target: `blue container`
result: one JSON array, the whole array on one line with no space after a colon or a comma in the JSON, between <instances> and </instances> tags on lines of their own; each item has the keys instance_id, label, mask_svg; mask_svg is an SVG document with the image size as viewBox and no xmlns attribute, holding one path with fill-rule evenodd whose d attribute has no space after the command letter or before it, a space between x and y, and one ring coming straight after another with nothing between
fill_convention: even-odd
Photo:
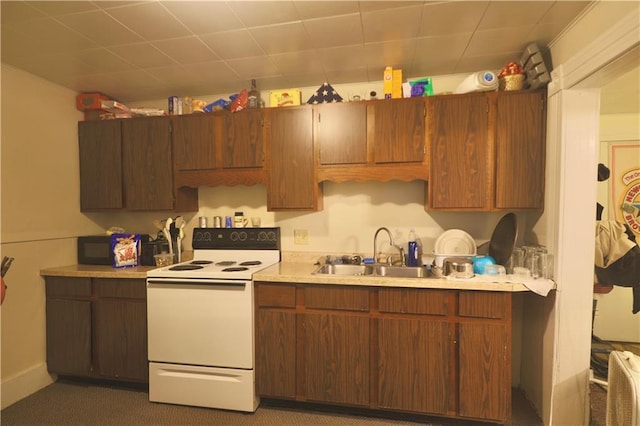
<instances>
[{"instance_id":1,"label":"blue container","mask_svg":"<svg viewBox=\"0 0 640 426\"><path fill-rule=\"evenodd\" d=\"M488 255L484 256L474 256L473 261L473 270L475 274L483 274L484 272L485 266L490 264L494 264L496 263L494 258Z\"/></svg>"}]
</instances>

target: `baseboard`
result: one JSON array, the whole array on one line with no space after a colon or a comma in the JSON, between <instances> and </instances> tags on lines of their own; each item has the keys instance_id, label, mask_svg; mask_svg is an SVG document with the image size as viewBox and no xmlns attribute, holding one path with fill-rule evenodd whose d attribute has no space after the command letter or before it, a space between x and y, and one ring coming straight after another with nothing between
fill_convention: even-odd
<instances>
[{"instance_id":1,"label":"baseboard","mask_svg":"<svg viewBox=\"0 0 640 426\"><path fill-rule=\"evenodd\" d=\"M0 395L1 403L1 409L4 409L24 398L55 382L57 376L49 374L45 363L33 367L6 380L2 381L0 385L1 389Z\"/></svg>"}]
</instances>

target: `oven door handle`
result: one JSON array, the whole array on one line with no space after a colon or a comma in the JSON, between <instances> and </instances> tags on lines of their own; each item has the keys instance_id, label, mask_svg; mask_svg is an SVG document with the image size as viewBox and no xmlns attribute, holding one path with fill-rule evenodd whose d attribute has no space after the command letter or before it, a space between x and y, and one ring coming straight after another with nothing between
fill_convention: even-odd
<instances>
[{"instance_id":1,"label":"oven door handle","mask_svg":"<svg viewBox=\"0 0 640 426\"><path fill-rule=\"evenodd\" d=\"M247 281L229 281L206 279L191 278L189 279L158 279L148 278L146 281L147 285L159 286L172 285L176 285L180 286L191 285L197 286L201 285L212 286L217 286L222 289L227 288L232 289L243 288L247 286Z\"/></svg>"}]
</instances>

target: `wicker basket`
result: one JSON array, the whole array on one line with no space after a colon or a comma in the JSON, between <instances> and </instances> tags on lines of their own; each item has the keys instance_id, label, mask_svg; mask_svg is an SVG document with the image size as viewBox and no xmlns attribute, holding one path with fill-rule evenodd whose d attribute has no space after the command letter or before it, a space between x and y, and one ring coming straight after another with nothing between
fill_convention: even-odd
<instances>
[{"instance_id":1,"label":"wicker basket","mask_svg":"<svg viewBox=\"0 0 640 426\"><path fill-rule=\"evenodd\" d=\"M522 90L524 86L525 78L525 74L515 74L513 75L508 75L499 78L499 90L505 91Z\"/></svg>"}]
</instances>

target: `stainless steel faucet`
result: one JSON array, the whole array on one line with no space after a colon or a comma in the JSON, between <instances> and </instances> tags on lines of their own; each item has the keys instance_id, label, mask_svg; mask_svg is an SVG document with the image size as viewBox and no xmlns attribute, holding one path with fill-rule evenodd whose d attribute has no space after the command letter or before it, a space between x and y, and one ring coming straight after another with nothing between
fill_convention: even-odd
<instances>
[{"instance_id":1,"label":"stainless steel faucet","mask_svg":"<svg viewBox=\"0 0 640 426\"><path fill-rule=\"evenodd\" d=\"M399 251L400 255L401 261L402 266L406 266L406 260L405 253L403 248L395 244L393 240L392 235L388 228L384 227L381 227L376 230L374 237L373 248L373 258L376 263L378 263L378 258L376 257L377 243L377 239L378 235L381 231L385 231L388 235L389 241L390 246L395 248ZM390 266L392 263L391 256L387 256L387 262Z\"/></svg>"}]
</instances>

